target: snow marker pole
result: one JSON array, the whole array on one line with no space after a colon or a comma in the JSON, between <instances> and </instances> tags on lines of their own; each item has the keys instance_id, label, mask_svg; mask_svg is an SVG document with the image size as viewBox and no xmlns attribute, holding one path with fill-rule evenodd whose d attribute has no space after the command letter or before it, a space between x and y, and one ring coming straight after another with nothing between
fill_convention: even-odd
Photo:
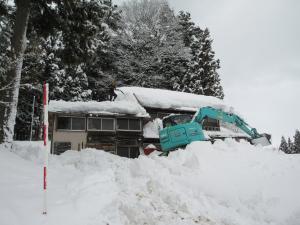
<instances>
[{"instance_id":1,"label":"snow marker pole","mask_svg":"<svg viewBox=\"0 0 300 225\"><path fill-rule=\"evenodd\" d=\"M43 214L46 215L47 213L47 170L48 152L47 146L48 144L48 84L44 83L43 90L43 98L44 116L44 124L43 128L44 148L44 156L43 175L43 191L44 195L43 202Z\"/></svg>"},{"instance_id":2,"label":"snow marker pole","mask_svg":"<svg viewBox=\"0 0 300 225\"><path fill-rule=\"evenodd\" d=\"M34 114L35 100L35 96L33 96L32 112L31 124L30 131L30 141L32 141L32 128L33 124Z\"/></svg>"}]
</instances>

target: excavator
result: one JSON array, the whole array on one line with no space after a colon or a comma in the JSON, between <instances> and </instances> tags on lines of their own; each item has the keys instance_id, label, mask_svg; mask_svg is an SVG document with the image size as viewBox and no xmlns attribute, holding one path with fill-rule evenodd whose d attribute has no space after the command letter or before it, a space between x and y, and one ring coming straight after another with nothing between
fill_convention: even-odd
<instances>
[{"instance_id":1,"label":"excavator","mask_svg":"<svg viewBox=\"0 0 300 225\"><path fill-rule=\"evenodd\" d=\"M163 151L162 156L166 156L170 153L168 152L184 147L194 141L214 141L214 140L205 136L203 131L202 122L207 118L213 119L221 121L232 124L239 128L243 131L250 136L250 143L254 145L258 145L259 144L263 146L270 145L271 141L270 140L271 136L267 134L259 134L255 128L251 128L242 118L237 115L233 113L227 113L222 110L207 106L201 108L196 112L194 116L179 114L171 115L163 119L163 129L159 131L159 135L161 147L162 151Z\"/></svg>"}]
</instances>

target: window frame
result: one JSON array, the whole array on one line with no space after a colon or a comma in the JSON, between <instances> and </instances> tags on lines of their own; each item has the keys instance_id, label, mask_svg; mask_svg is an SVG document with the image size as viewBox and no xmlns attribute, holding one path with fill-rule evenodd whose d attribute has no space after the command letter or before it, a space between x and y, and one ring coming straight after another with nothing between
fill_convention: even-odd
<instances>
[{"instance_id":1,"label":"window frame","mask_svg":"<svg viewBox=\"0 0 300 225\"><path fill-rule=\"evenodd\" d=\"M115 118L107 117L88 117L87 120L87 131L98 131L111 132L115 132L116 130L116 122ZM101 120L101 127L100 131L99 129L90 129L89 126L89 119L97 119ZM113 120L113 130L105 130L101 129L103 128L103 119L109 119Z\"/></svg>"},{"instance_id":2,"label":"window frame","mask_svg":"<svg viewBox=\"0 0 300 225\"><path fill-rule=\"evenodd\" d=\"M77 131L86 131L86 117L79 117L73 116L75 117L71 117L71 130L76 132ZM74 130L73 127L73 118L80 119L84 119L84 129L82 130Z\"/></svg>"},{"instance_id":3,"label":"window frame","mask_svg":"<svg viewBox=\"0 0 300 225\"><path fill-rule=\"evenodd\" d=\"M141 132L142 130L142 122L140 118L132 118L120 117L116 119L116 130L120 131L135 132ZM129 127L129 121L131 120L137 120L139 121L140 129L138 130L130 130ZM126 119L127 121L127 123L128 129L119 129L118 126L118 119Z\"/></svg>"},{"instance_id":4,"label":"window frame","mask_svg":"<svg viewBox=\"0 0 300 225\"><path fill-rule=\"evenodd\" d=\"M102 127L102 118L96 117L88 117L87 120L87 131L101 131ZM96 119L101 121L101 126L100 130L98 129L90 129L89 126L89 119Z\"/></svg>"},{"instance_id":5,"label":"window frame","mask_svg":"<svg viewBox=\"0 0 300 225\"><path fill-rule=\"evenodd\" d=\"M56 123L56 130L61 131L68 131L73 132L71 131L78 132L86 131L87 126L86 123L86 117L82 116L57 116ZM62 118L62 117L66 118L70 118L71 120L71 129L64 129L58 128L58 118ZM73 127L73 118L82 119L84 119L84 129L82 130L74 130Z\"/></svg>"},{"instance_id":6,"label":"window frame","mask_svg":"<svg viewBox=\"0 0 300 225\"><path fill-rule=\"evenodd\" d=\"M72 131L72 120L70 116L57 116L56 121L56 130L61 131ZM58 128L58 122L59 118L70 118L71 122L70 123L70 129L66 129Z\"/></svg>"}]
</instances>

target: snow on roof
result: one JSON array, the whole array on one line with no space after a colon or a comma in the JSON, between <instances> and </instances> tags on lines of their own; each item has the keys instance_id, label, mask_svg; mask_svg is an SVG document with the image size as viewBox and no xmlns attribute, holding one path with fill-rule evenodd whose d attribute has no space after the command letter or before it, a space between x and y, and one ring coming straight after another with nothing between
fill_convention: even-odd
<instances>
[{"instance_id":1,"label":"snow on roof","mask_svg":"<svg viewBox=\"0 0 300 225\"><path fill-rule=\"evenodd\" d=\"M144 107L156 108L165 109L171 109L185 111L197 111L200 107L210 106L216 108L221 109L228 112L232 112L233 108L226 105L223 100L221 100L215 97L194 94L182 92L151 88L133 87L122 87L117 89L118 95L117 100L121 100L128 99L134 100L136 98L139 103Z\"/></svg>"},{"instance_id":2,"label":"snow on roof","mask_svg":"<svg viewBox=\"0 0 300 225\"><path fill-rule=\"evenodd\" d=\"M91 113L109 115L118 115L122 114L133 115L139 117L147 117L149 116L145 109L135 102L129 101L118 101L112 102L108 101L100 102L93 101L85 102L70 102L59 100L61 101L55 101L51 100L49 104L49 112L75 113Z\"/></svg>"},{"instance_id":3,"label":"snow on roof","mask_svg":"<svg viewBox=\"0 0 300 225\"><path fill-rule=\"evenodd\" d=\"M181 111L197 111L200 107L210 106L228 112L233 112L233 108L226 105L224 101L214 97L174 91L160 89L136 87L122 87L117 89L118 98L113 102L108 101L100 102L93 101L85 102L70 102L59 100L61 101L50 101L49 106L49 112L74 113L89 113L111 115L116 115L121 114L132 115L140 117L149 117L149 116L144 107L164 109L169 109Z\"/></svg>"}]
</instances>

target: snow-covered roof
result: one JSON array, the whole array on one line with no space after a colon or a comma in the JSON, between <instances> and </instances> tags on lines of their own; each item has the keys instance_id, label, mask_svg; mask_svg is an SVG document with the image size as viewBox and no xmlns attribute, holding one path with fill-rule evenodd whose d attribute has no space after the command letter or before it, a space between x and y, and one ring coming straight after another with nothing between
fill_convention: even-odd
<instances>
[{"instance_id":1,"label":"snow-covered roof","mask_svg":"<svg viewBox=\"0 0 300 225\"><path fill-rule=\"evenodd\" d=\"M74 113L89 113L111 115L132 115L140 117L149 117L149 115L144 108L150 108L169 109L181 111L197 111L200 107L210 106L228 112L233 112L233 108L226 105L224 101L214 97L174 91L160 89L136 87L122 87L117 89L118 98L113 102L108 101L100 102L93 101L83 102L70 102L59 100L61 101L50 101L49 106L49 112Z\"/></svg>"},{"instance_id":2,"label":"snow-covered roof","mask_svg":"<svg viewBox=\"0 0 300 225\"><path fill-rule=\"evenodd\" d=\"M137 87L122 87L118 89L118 95L117 100L131 99L137 101L144 107L166 109L170 109L184 111L196 111L202 107L209 106L231 112L233 109L225 104L224 101L219 99L215 97L200 95L182 92L174 91L160 89Z\"/></svg>"},{"instance_id":3,"label":"snow-covered roof","mask_svg":"<svg viewBox=\"0 0 300 225\"><path fill-rule=\"evenodd\" d=\"M108 101L100 102L93 101L83 102L70 102L59 100L61 101L55 101L51 100L49 104L49 112L74 113L91 113L95 114L114 115L131 115L139 117L147 117L149 116L145 109L135 102L131 101L118 101L112 102Z\"/></svg>"}]
</instances>

